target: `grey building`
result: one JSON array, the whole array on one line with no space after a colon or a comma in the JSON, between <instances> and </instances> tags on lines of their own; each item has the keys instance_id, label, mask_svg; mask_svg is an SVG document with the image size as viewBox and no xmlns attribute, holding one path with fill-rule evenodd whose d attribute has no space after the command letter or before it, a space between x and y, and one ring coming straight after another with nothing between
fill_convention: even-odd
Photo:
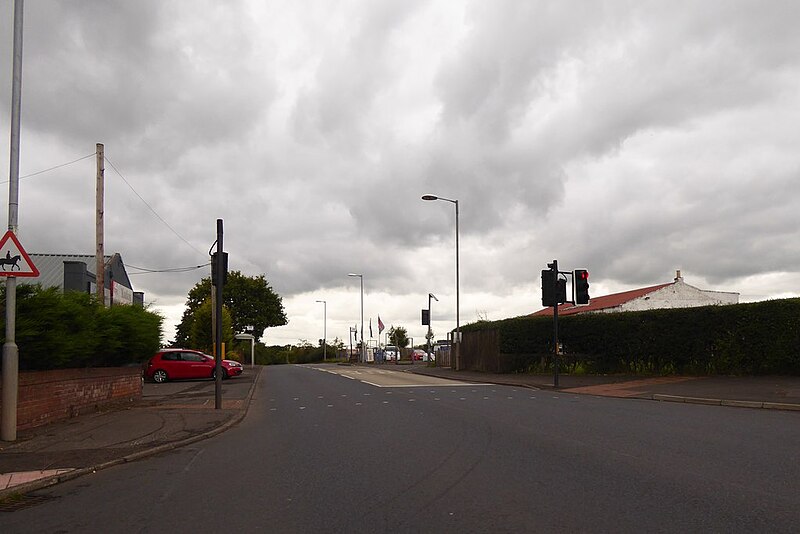
<instances>
[{"instance_id":1,"label":"grey building","mask_svg":"<svg viewBox=\"0 0 800 534\"><path fill-rule=\"evenodd\" d=\"M40 284L44 287L57 287L64 291L78 291L96 294L96 257L92 255L62 254L28 254L40 273L40 276L35 278L18 278L18 284ZM116 304L134 304L140 306L144 306L144 293L133 291L132 286L120 254L116 253L105 257L104 283L105 303L107 307Z\"/></svg>"}]
</instances>

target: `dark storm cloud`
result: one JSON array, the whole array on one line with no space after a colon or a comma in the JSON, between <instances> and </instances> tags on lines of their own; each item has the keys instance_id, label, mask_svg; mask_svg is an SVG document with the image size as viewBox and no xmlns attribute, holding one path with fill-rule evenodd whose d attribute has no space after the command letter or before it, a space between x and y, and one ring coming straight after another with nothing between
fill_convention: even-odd
<instances>
[{"instance_id":1,"label":"dark storm cloud","mask_svg":"<svg viewBox=\"0 0 800 534\"><path fill-rule=\"evenodd\" d=\"M106 243L133 265L166 268L206 262L217 218L223 218L233 266L248 274L264 274L291 304L302 326L305 303L318 293L343 294L339 314L353 313L351 271L366 273L370 294L393 295L373 305L403 317L413 315L399 308L431 290L443 293L442 311L452 316L454 210L451 203L421 201L423 193L460 200L462 298L472 309L535 309L538 270L555 257L566 266L591 268L594 282L622 289L669 281L679 267L702 282L760 295L784 293L785 287L769 286L800 271L798 131L800 70L799 4L785 1L633 2L464 1L298 2L28 2L26 6L22 168L28 173L91 153L103 141L108 156L147 205L106 165ZM21 230L43 249L94 250L94 161L90 159L22 182ZM0 118L9 121L12 0L0 0L0 68ZM205 271L179 275L139 275L134 282L163 300L180 300Z\"/></svg>"}]
</instances>

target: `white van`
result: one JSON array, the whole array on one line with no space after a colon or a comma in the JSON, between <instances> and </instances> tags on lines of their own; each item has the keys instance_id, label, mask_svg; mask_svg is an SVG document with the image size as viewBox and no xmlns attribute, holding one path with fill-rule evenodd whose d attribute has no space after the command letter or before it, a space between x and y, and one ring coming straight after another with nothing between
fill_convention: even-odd
<instances>
[{"instance_id":1,"label":"white van","mask_svg":"<svg viewBox=\"0 0 800 534\"><path fill-rule=\"evenodd\" d=\"M393 345L386 345L384 348L384 357L386 361L398 361L400 352L397 346Z\"/></svg>"}]
</instances>

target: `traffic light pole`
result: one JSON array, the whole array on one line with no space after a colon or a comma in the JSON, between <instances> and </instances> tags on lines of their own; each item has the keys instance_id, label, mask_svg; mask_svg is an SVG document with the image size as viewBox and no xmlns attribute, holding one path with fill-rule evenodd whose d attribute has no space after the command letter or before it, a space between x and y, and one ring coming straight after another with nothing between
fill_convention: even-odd
<instances>
[{"instance_id":1,"label":"traffic light pole","mask_svg":"<svg viewBox=\"0 0 800 534\"><path fill-rule=\"evenodd\" d=\"M554 380L553 384L556 389L559 385L559 362L558 339L558 305L559 307L558 298L553 306L554 310L554 353L553 357L554 375ZM559 273L557 260L554 259L550 265L553 272L554 272L553 281L553 294L558 295L558 277Z\"/></svg>"},{"instance_id":2,"label":"traffic light pole","mask_svg":"<svg viewBox=\"0 0 800 534\"><path fill-rule=\"evenodd\" d=\"M223 338L222 331L223 286L224 282L225 271L223 247L223 219L217 219L217 242L216 256L213 261L216 261L215 278L214 276L212 291L216 291L216 296L215 305L216 309L215 322L216 338L215 343L215 409L218 410L222 408L222 360L224 355L222 353L222 340Z\"/></svg>"}]
</instances>

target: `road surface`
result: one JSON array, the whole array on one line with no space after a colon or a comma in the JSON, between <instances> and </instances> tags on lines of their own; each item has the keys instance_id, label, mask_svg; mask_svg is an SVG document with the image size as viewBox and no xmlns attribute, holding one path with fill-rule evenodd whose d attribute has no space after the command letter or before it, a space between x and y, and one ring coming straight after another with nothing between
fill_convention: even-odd
<instances>
[{"instance_id":1,"label":"road surface","mask_svg":"<svg viewBox=\"0 0 800 534\"><path fill-rule=\"evenodd\" d=\"M459 383L375 368L330 365L274 366L263 370L249 413L240 425L214 438L127 465L112 468L38 492L44 503L0 516L1 532L345 532L797 532L800 526L800 418L797 413L607 398L498 386Z\"/></svg>"}]
</instances>

